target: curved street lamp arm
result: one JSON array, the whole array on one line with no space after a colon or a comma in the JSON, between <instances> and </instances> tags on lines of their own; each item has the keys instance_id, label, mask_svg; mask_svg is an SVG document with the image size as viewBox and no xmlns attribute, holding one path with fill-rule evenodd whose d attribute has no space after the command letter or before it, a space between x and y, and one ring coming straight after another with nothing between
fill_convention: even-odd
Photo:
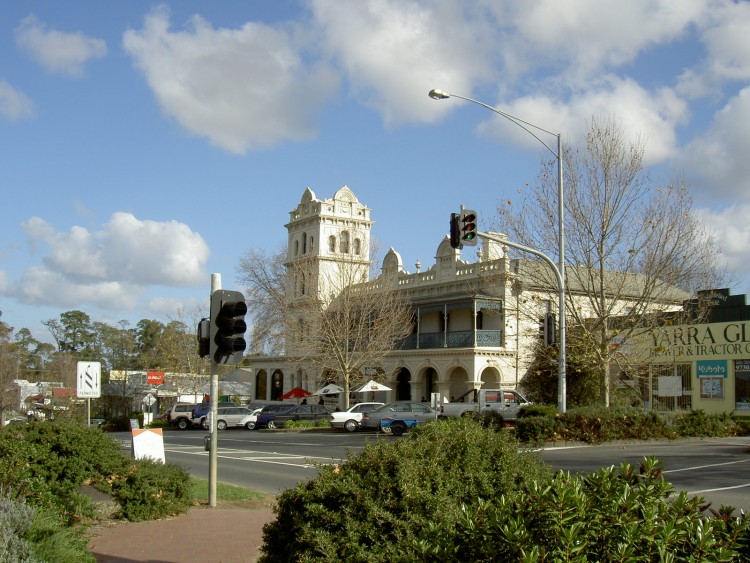
<instances>
[{"instance_id":1,"label":"curved street lamp arm","mask_svg":"<svg viewBox=\"0 0 750 563\"><path fill-rule=\"evenodd\" d=\"M559 159L560 155L535 133L528 128L530 127L554 136L558 138L558 144L559 146L560 134L547 130L497 108L471 98L455 94L450 94L437 89L432 89L428 95L434 99L443 99L453 97L469 101L484 107L504 117L526 131L536 139L554 156Z\"/></svg>"}]
</instances>

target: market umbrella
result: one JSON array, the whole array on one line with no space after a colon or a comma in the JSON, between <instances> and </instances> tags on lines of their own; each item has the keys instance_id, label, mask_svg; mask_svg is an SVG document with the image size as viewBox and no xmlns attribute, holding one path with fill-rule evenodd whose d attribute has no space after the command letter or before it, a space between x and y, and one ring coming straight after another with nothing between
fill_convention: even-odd
<instances>
[{"instance_id":1,"label":"market umbrella","mask_svg":"<svg viewBox=\"0 0 750 563\"><path fill-rule=\"evenodd\" d=\"M318 395L337 394L341 393L345 390L343 388L337 385L333 384L328 384L320 389L313 394Z\"/></svg>"},{"instance_id":2,"label":"market umbrella","mask_svg":"<svg viewBox=\"0 0 750 563\"><path fill-rule=\"evenodd\" d=\"M310 392L300 387L295 387L286 393L281 395L280 399L284 400L285 399L304 398L312 395Z\"/></svg>"},{"instance_id":3,"label":"market umbrella","mask_svg":"<svg viewBox=\"0 0 750 563\"><path fill-rule=\"evenodd\" d=\"M384 385L373 380L370 380L361 387L354 392L366 392L385 391L389 391L392 389Z\"/></svg>"}]
</instances>

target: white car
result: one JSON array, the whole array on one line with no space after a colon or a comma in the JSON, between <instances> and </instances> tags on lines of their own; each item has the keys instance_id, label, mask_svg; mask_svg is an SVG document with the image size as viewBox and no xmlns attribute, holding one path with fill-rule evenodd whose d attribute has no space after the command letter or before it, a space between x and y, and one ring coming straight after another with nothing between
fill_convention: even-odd
<instances>
[{"instance_id":1,"label":"white car","mask_svg":"<svg viewBox=\"0 0 750 563\"><path fill-rule=\"evenodd\" d=\"M330 423L332 427L343 429L350 432L357 430L360 426L360 422L362 418L362 413L377 409L383 405L383 403L377 402L365 402L353 405L345 411L334 412L330 416Z\"/></svg>"},{"instance_id":2,"label":"white car","mask_svg":"<svg viewBox=\"0 0 750 563\"><path fill-rule=\"evenodd\" d=\"M258 414L263 410L263 407L253 409L251 413L245 416L237 422L237 426L243 426L249 430L255 429L257 421Z\"/></svg>"}]
</instances>

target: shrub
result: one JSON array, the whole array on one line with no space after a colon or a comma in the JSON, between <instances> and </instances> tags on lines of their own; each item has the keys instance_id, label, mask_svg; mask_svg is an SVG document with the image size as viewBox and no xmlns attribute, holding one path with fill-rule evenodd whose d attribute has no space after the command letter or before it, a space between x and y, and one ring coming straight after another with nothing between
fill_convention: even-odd
<instances>
[{"instance_id":1,"label":"shrub","mask_svg":"<svg viewBox=\"0 0 750 563\"><path fill-rule=\"evenodd\" d=\"M557 407L553 405L543 404L530 404L520 408L518 414L518 418L541 416L555 417L557 414Z\"/></svg>"},{"instance_id":2,"label":"shrub","mask_svg":"<svg viewBox=\"0 0 750 563\"><path fill-rule=\"evenodd\" d=\"M746 513L734 518L731 509L724 509L714 514L717 518L707 518L700 497L689 499L685 492L670 500L666 499L675 491L663 479L661 466L654 459L646 459L638 469L626 463L617 468L606 468L585 477L573 477L568 473L558 472L550 484L534 483L515 499L501 499L498 507L484 506L484 513L473 511L467 512L467 520L488 519L497 532L495 536L483 534L484 557L474 557L474 561L505 560L531 560L556 561L584 560L595 561L734 561L747 560L750 518ZM465 532L475 536L483 530L466 528Z\"/></svg>"},{"instance_id":3,"label":"shrub","mask_svg":"<svg viewBox=\"0 0 750 563\"><path fill-rule=\"evenodd\" d=\"M475 421L457 418L416 426L407 438L395 440L386 437L367 444L360 454L352 454L341 466L321 466L319 475L314 479L286 490L277 499L276 520L265 526L261 562L322 560L358 562L427 560L423 556L428 548L417 538L442 536L459 547L464 541L456 529L467 508L488 499L516 498L525 483L548 481L552 473L533 454L519 451L517 442L506 433L484 428Z\"/></svg>"},{"instance_id":4,"label":"shrub","mask_svg":"<svg viewBox=\"0 0 750 563\"><path fill-rule=\"evenodd\" d=\"M82 538L77 530L66 527L58 514L44 509L32 507L23 502L0 494L0 561L29 563L45 561L53 561L57 563L92 563L96 560L88 551L88 542Z\"/></svg>"},{"instance_id":5,"label":"shrub","mask_svg":"<svg viewBox=\"0 0 750 563\"><path fill-rule=\"evenodd\" d=\"M88 513L88 505L80 499L77 489L81 484L102 482L103 476L109 475L122 468L125 458L116 442L97 428L90 428L73 419L63 419L53 422L32 422L22 427L0 431L0 489L35 506L52 508L67 515L72 522Z\"/></svg>"},{"instance_id":6,"label":"shrub","mask_svg":"<svg viewBox=\"0 0 750 563\"><path fill-rule=\"evenodd\" d=\"M30 526L34 515L34 509L28 505L0 493L0 561L33 562L31 546L23 537Z\"/></svg>"},{"instance_id":7,"label":"shrub","mask_svg":"<svg viewBox=\"0 0 750 563\"><path fill-rule=\"evenodd\" d=\"M697 410L678 416L675 420L675 426L677 433L681 436L691 437L730 436L737 435L740 431L740 427L731 415L723 413L710 415L701 410Z\"/></svg>"},{"instance_id":8,"label":"shrub","mask_svg":"<svg viewBox=\"0 0 750 563\"><path fill-rule=\"evenodd\" d=\"M111 493L121 505L119 516L134 521L153 519L186 512L192 503L192 493L189 474L182 468L174 465L164 464L148 459L132 460L120 473L112 475L109 480Z\"/></svg>"},{"instance_id":9,"label":"shrub","mask_svg":"<svg viewBox=\"0 0 750 563\"><path fill-rule=\"evenodd\" d=\"M560 420L554 416L547 416L542 415L538 416L527 416L519 418L516 423L516 434L518 441L537 444L545 442L554 441L560 426Z\"/></svg>"}]
</instances>

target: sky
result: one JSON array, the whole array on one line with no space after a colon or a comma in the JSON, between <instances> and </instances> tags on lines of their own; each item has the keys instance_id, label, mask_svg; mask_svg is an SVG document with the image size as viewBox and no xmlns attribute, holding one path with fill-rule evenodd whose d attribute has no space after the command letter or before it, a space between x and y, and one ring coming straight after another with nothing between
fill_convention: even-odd
<instances>
[{"instance_id":1,"label":"sky","mask_svg":"<svg viewBox=\"0 0 750 563\"><path fill-rule=\"evenodd\" d=\"M100 322L168 320L183 310L208 309L212 273L221 273L223 289L238 289L237 264L249 249L275 253L286 244L286 222L308 186L323 200L346 184L372 212L374 237L382 248L395 248L408 272L431 266L439 244L448 231L448 215L463 205L477 210L483 231L503 199L523 197L523 187L533 183L548 152L537 140L490 110L457 98L435 101L427 93L434 88L478 100L561 135L566 149L579 145L589 120L599 115L616 119L628 138L646 141L646 164L656 183L682 178L694 197L696 214L715 235L724 265L734 274L733 294L750 291L750 3L725 0L357 0L196 1L33 0L0 4L0 319L17 330L25 326L40 340L51 339L42 322L78 308ZM557 139L540 134L553 147Z\"/></svg>"}]
</instances>

